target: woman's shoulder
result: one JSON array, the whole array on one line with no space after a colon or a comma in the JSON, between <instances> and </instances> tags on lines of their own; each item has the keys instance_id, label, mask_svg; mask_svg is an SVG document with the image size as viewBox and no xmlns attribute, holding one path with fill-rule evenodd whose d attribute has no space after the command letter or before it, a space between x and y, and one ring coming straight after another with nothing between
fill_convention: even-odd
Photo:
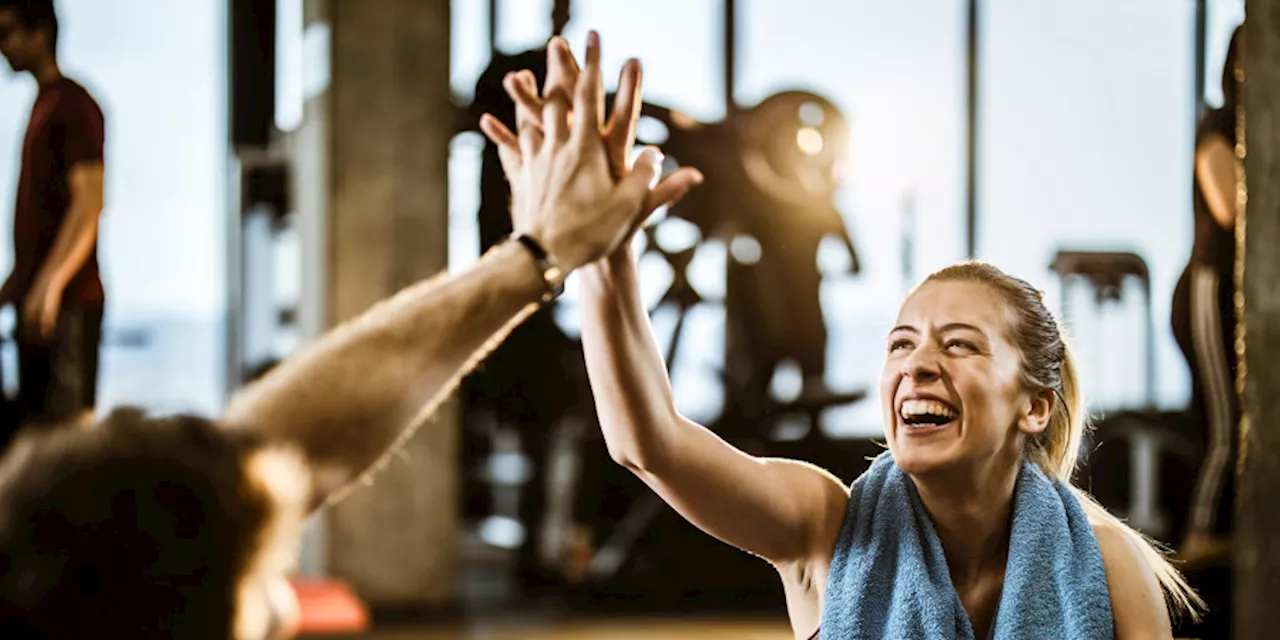
<instances>
[{"instance_id":1,"label":"woman's shoulder","mask_svg":"<svg viewBox=\"0 0 1280 640\"><path fill-rule=\"evenodd\" d=\"M1117 629L1168 629L1169 621L1164 595L1154 568L1147 556L1150 548L1136 533L1117 524L1091 519L1091 524L1101 553L1112 605L1112 613Z\"/></svg>"},{"instance_id":2,"label":"woman's shoulder","mask_svg":"<svg viewBox=\"0 0 1280 640\"><path fill-rule=\"evenodd\" d=\"M1143 553L1143 549L1138 545L1142 542L1131 532L1113 523L1090 518L1090 523L1099 547L1105 565L1109 574L1113 567L1126 569L1152 571Z\"/></svg>"}]
</instances>

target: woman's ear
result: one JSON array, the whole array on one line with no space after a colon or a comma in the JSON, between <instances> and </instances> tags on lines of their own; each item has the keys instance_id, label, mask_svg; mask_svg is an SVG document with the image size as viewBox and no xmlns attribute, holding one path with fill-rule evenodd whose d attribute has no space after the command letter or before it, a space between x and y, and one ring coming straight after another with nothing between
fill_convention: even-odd
<instances>
[{"instance_id":1,"label":"woman's ear","mask_svg":"<svg viewBox=\"0 0 1280 640\"><path fill-rule=\"evenodd\" d=\"M1028 435L1034 435L1043 432L1048 426L1056 405L1057 398L1053 390L1045 388L1034 391L1029 394L1028 401L1025 412L1019 422L1019 430Z\"/></svg>"}]
</instances>

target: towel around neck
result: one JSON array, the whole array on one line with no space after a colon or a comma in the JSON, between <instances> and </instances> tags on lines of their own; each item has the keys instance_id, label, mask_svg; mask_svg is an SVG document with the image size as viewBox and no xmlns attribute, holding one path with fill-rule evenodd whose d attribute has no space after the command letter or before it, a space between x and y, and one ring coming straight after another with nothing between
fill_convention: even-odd
<instances>
[{"instance_id":1,"label":"towel around neck","mask_svg":"<svg viewBox=\"0 0 1280 640\"><path fill-rule=\"evenodd\" d=\"M974 630L951 580L941 543L910 478L898 468L888 451L877 457L868 471L854 482L846 515L831 563L821 624L821 640L846 640L855 638L974 639ZM1018 476L1013 499L1011 533L1004 585L989 637L999 640L1054 638L1089 640L1114 637L1110 599L1100 548L1083 508L1067 486L1046 476L1034 463L1025 460Z\"/></svg>"}]
</instances>

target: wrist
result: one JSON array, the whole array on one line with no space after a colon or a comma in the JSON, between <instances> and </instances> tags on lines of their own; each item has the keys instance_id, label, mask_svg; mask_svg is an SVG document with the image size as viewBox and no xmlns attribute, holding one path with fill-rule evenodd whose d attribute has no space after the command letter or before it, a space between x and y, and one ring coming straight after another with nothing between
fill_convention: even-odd
<instances>
[{"instance_id":1,"label":"wrist","mask_svg":"<svg viewBox=\"0 0 1280 640\"><path fill-rule=\"evenodd\" d=\"M618 250L579 269L580 283L584 298L607 297L619 288L630 286L638 280L636 261L628 251Z\"/></svg>"},{"instance_id":2,"label":"wrist","mask_svg":"<svg viewBox=\"0 0 1280 640\"><path fill-rule=\"evenodd\" d=\"M524 303L538 303L545 294L546 289L535 260L528 251L509 238L492 246L482 259L500 267L510 280L507 286L513 286L517 297Z\"/></svg>"},{"instance_id":3,"label":"wrist","mask_svg":"<svg viewBox=\"0 0 1280 640\"><path fill-rule=\"evenodd\" d=\"M513 238L524 235L533 239L566 275L591 262L599 254L584 242L584 236L588 236L581 227L573 230L573 225L553 224L549 222L558 219L558 215L542 213L537 218L546 221L542 224L531 224L524 228L518 225L511 234Z\"/></svg>"},{"instance_id":4,"label":"wrist","mask_svg":"<svg viewBox=\"0 0 1280 640\"><path fill-rule=\"evenodd\" d=\"M66 287L69 281L70 277L60 273L55 273L50 276L47 287L48 292L62 292Z\"/></svg>"},{"instance_id":5,"label":"wrist","mask_svg":"<svg viewBox=\"0 0 1280 640\"><path fill-rule=\"evenodd\" d=\"M564 283L568 273L561 265L556 256L550 253L537 237L530 234L516 233L509 237L508 242L525 255L528 262L532 264L532 271L537 277L541 284L542 293L541 298L543 302L548 302L557 298L563 293Z\"/></svg>"},{"instance_id":6,"label":"wrist","mask_svg":"<svg viewBox=\"0 0 1280 640\"><path fill-rule=\"evenodd\" d=\"M562 236L552 233L528 234L539 242L551 259L558 265L565 275L586 265L590 261L582 253L581 242L576 242L573 237Z\"/></svg>"}]
</instances>

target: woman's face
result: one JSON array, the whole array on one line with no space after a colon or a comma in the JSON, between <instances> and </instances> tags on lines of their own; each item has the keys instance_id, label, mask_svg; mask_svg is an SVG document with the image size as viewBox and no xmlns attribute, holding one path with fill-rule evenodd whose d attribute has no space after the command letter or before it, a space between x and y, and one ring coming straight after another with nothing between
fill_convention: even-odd
<instances>
[{"instance_id":1,"label":"woman's face","mask_svg":"<svg viewBox=\"0 0 1280 640\"><path fill-rule=\"evenodd\" d=\"M1010 339L1014 313L994 289L983 283L939 280L921 285L902 305L895 327L889 334L881 387L886 439L900 469L912 475L950 470L959 465L984 467L995 460L1015 464L1021 454L1022 434L1039 432L1047 425L1053 402L1052 393L1029 393L1022 381L1020 353Z\"/></svg>"}]
</instances>

